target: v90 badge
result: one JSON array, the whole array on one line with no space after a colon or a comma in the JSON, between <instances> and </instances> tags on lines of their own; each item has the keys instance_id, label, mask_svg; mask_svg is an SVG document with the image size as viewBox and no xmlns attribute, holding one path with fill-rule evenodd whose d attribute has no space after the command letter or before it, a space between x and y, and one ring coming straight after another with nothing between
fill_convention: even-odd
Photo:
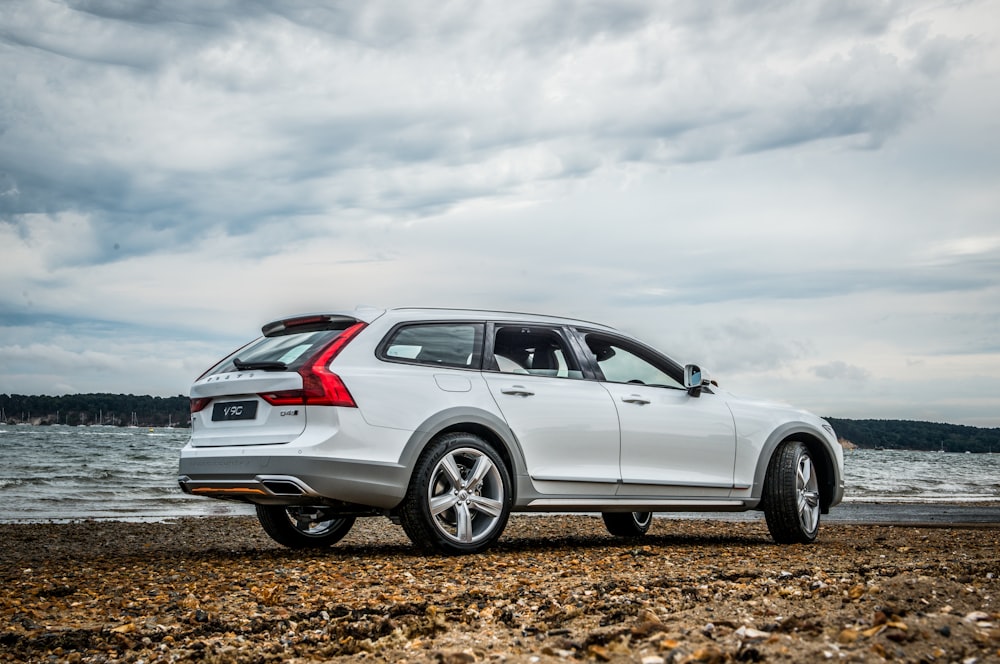
<instances>
[{"instance_id":1,"label":"v90 badge","mask_svg":"<svg viewBox=\"0 0 1000 664\"><path fill-rule=\"evenodd\" d=\"M215 403L213 407L212 417L212 421L252 420L256 418L257 408L257 402L252 400L247 401L225 402Z\"/></svg>"}]
</instances>

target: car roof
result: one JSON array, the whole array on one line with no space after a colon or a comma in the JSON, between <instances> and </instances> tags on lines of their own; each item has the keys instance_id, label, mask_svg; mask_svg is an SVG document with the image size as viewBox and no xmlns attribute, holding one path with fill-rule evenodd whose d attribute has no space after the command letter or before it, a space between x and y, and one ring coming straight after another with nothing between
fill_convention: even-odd
<instances>
[{"instance_id":1,"label":"car roof","mask_svg":"<svg viewBox=\"0 0 1000 664\"><path fill-rule=\"evenodd\" d=\"M526 323L557 326L568 325L584 327L625 336L630 336L610 326L586 320L552 315L508 311L433 307L398 307L385 309L369 306L360 306L351 311L344 310L306 313L283 317L264 326L262 330L281 326L283 322L308 317L315 317L351 319L371 324L378 319L385 318L386 322L395 323L411 321L492 321Z\"/></svg>"},{"instance_id":2,"label":"car roof","mask_svg":"<svg viewBox=\"0 0 1000 664\"><path fill-rule=\"evenodd\" d=\"M351 311L337 311L315 312L286 317L283 320L309 315L332 316L343 316L370 323L384 316L392 320L402 322L409 320L481 320L523 322L556 325L577 325L622 334L619 330L607 325L591 321L567 317L523 312L462 308L424 307L397 307L385 309L368 306L360 306Z\"/></svg>"},{"instance_id":3,"label":"car roof","mask_svg":"<svg viewBox=\"0 0 1000 664\"><path fill-rule=\"evenodd\" d=\"M554 315L512 311L430 307L399 307L386 310L386 315L401 320L435 319L440 320L481 320L530 322L557 325L577 325L600 328L605 330L618 332L613 328L607 325L586 320Z\"/></svg>"}]
</instances>

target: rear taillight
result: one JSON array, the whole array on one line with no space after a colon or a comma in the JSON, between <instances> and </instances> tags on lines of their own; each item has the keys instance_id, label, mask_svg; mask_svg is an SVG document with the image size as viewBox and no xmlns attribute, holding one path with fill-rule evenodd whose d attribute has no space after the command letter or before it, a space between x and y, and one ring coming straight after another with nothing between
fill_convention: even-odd
<instances>
[{"instance_id":1,"label":"rear taillight","mask_svg":"<svg viewBox=\"0 0 1000 664\"><path fill-rule=\"evenodd\" d=\"M299 405L316 405L356 407L356 403L341 379L329 369L330 363L349 341L365 327L366 323L358 323L346 329L329 344L306 362L297 372L302 376L303 386L302 390L292 390L264 393L258 395L273 406Z\"/></svg>"},{"instance_id":2,"label":"rear taillight","mask_svg":"<svg viewBox=\"0 0 1000 664\"><path fill-rule=\"evenodd\" d=\"M195 413L199 412L205 408L211 401L211 398L201 397L203 398L190 398L190 412Z\"/></svg>"}]
</instances>

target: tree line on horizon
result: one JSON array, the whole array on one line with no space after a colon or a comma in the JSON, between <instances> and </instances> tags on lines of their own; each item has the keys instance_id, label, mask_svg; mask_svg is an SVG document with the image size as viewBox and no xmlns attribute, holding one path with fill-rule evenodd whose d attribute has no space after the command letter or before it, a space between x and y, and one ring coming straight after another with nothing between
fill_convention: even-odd
<instances>
[{"instance_id":1,"label":"tree line on horizon","mask_svg":"<svg viewBox=\"0 0 1000 664\"><path fill-rule=\"evenodd\" d=\"M849 442L862 449L874 449L985 453L1000 452L1000 428L986 428L952 424L904 420L856 419L828 418L827 421L832 425L838 437Z\"/></svg>"},{"instance_id":2,"label":"tree line on horizon","mask_svg":"<svg viewBox=\"0 0 1000 664\"><path fill-rule=\"evenodd\" d=\"M156 427L190 427L190 400L187 396L163 397L142 395L98 393L57 396L36 396L0 394L0 420L7 424L16 424L85 426L96 425Z\"/></svg>"},{"instance_id":3,"label":"tree line on horizon","mask_svg":"<svg viewBox=\"0 0 1000 664\"><path fill-rule=\"evenodd\" d=\"M187 396L162 397L142 395L98 393L57 396L33 396L0 394L0 420L6 424L63 425L77 426L98 425L156 427L169 426L186 427L190 425L190 402ZM983 453L1000 452L1000 428L985 428L951 424L901 420L826 418L834 428L839 438L862 449L910 450Z\"/></svg>"}]
</instances>

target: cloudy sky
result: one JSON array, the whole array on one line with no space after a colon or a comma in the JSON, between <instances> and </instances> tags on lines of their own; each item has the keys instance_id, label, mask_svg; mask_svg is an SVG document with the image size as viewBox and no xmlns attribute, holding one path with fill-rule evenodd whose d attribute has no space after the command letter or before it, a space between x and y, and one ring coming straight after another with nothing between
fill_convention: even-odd
<instances>
[{"instance_id":1,"label":"cloudy sky","mask_svg":"<svg viewBox=\"0 0 1000 664\"><path fill-rule=\"evenodd\" d=\"M178 395L210 364L256 334L262 323L292 312L351 309L358 304L501 308L571 315L606 322L645 338L679 360L699 362L732 391L792 402L827 416L918 419L1000 427L1000 4L989 0L646 2L607 1L411 2L3 0L0 20L0 393L51 394L90 392Z\"/></svg>"}]
</instances>

